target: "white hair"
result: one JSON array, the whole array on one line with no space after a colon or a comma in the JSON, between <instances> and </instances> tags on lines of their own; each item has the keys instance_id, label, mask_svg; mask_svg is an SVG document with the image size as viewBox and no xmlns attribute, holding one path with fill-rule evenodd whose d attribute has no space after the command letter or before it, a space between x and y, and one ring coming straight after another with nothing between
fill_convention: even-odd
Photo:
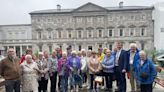
<instances>
[{"instance_id":1,"label":"white hair","mask_svg":"<svg viewBox=\"0 0 164 92\"><path fill-rule=\"evenodd\" d=\"M137 47L136 43L132 43L131 42L130 47Z\"/></svg>"},{"instance_id":2,"label":"white hair","mask_svg":"<svg viewBox=\"0 0 164 92\"><path fill-rule=\"evenodd\" d=\"M141 50L139 53L139 55L146 55L145 51Z\"/></svg>"},{"instance_id":3,"label":"white hair","mask_svg":"<svg viewBox=\"0 0 164 92\"><path fill-rule=\"evenodd\" d=\"M84 49L80 50L83 51L87 51Z\"/></svg>"},{"instance_id":4,"label":"white hair","mask_svg":"<svg viewBox=\"0 0 164 92\"><path fill-rule=\"evenodd\" d=\"M67 55L67 52L64 51L62 54L63 55Z\"/></svg>"},{"instance_id":5,"label":"white hair","mask_svg":"<svg viewBox=\"0 0 164 92\"><path fill-rule=\"evenodd\" d=\"M28 57L31 58L33 57L29 54L28 53L25 57L25 61Z\"/></svg>"}]
</instances>

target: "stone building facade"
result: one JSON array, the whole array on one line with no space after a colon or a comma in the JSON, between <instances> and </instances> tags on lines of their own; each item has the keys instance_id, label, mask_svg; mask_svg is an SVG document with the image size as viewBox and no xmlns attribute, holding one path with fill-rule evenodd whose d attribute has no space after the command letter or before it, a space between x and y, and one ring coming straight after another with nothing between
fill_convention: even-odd
<instances>
[{"instance_id":1,"label":"stone building facade","mask_svg":"<svg viewBox=\"0 0 164 92\"><path fill-rule=\"evenodd\" d=\"M103 7L96 5L92 3L88 3L86 4L74 9L62 9L60 5L57 5L57 9L44 10L31 12L31 24L9 25L0 25L0 51L5 51L11 47L15 48L18 56L20 56L25 53L26 48L32 48L33 52L42 51L46 50L50 52L55 48L58 47L65 51L68 46L71 46L75 50L80 50L83 48L87 50L97 50L99 47L113 49L117 41L122 41L124 49L128 49L131 42L136 42L140 49L145 49L149 50L154 48L154 22L152 19L152 15L153 7L143 6L124 6L121 4L117 7Z\"/></svg>"},{"instance_id":2,"label":"stone building facade","mask_svg":"<svg viewBox=\"0 0 164 92\"><path fill-rule=\"evenodd\" d=\"M31 44L32 40L31 42L32 37L31 32L31 24L16 24L14 25L0 25L0 55L3 54L1 55L7 54L4 52L6 52L8 48L14 48L16 52L17 55L20 56L23 54L25 54L25 50L28 48L32 48L32 42Z\"/></svg>"},{"instance_id":3,"label":"stone building facade","mask_svg":"<svg viewBox=\"0 0 164 92\"><path fill-rule=\"evenodd\" d=\"M33 45L33 50L38 50L42 51L45 50L52 51L53 48L59 47L65 50L68 46L72 46L73 49L78 50L82 49L83 48L87 50L89 49L93 50L97 50L98 47L105 47L111 49L113 49L116 42L119 41L123 42L123 47L128 50L130 42L136 42L139 48L142 49L153 49L154 47L154 23L152 19L152 15L153 7L143 6L124 6L121 4L117 7L103 7L96 5L92 3L88 3L75 9L62 9L60 5L57 5L57 9L46 10L36 11L30 13L31 17L32 37L32 41L36 42Z\"/></svg>"}]
</instances>

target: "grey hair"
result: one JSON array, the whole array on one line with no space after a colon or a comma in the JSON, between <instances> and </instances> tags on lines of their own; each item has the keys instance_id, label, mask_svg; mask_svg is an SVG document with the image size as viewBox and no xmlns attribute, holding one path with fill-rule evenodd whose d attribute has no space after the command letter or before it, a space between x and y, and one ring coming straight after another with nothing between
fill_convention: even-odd
<instances>
[{"instance_id":1,"label":"grey hair","mask_svg":"<svg viewBox=\"0 0 164 92\"><path fill-rule=\"evenodd\" d=\"M25 61L28 57L32 58L33 57L29 54L28 53L25 57Z\"/></svg>"}]
</instances>

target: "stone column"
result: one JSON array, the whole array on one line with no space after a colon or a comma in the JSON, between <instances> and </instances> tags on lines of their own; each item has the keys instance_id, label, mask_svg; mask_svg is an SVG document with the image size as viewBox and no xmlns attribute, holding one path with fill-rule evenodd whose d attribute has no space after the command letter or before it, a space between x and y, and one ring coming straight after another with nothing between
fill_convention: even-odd
<instances>
[{"instance_id":1,"label":"stone column","mask_svg":"<svg viewBox=\"0 0 164 92\"><path fill-rule=\"evenodd\" d=\"M22 56L22 46L20 46L20 56Z\"/></svg>"}]
</instances>

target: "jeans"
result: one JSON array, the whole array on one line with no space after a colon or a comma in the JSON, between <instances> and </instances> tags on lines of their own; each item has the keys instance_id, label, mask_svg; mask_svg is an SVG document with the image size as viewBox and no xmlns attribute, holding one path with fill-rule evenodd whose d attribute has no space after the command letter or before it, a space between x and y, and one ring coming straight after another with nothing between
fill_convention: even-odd
<instances>
[{"instance_id":1,"label":"jeans","mask_svg":"<svg viewBox=\"0 0 164 92\"><path fill-rule=\"evenodd\" d=\"M51 86L50 88L51 92L56 92L56 88L57 76L57 72L53 72L51 78L50 76Z\"/></svg>"},{"instance_id":2,"label":"jeans","mask_svg":"<svg viewBox=\"0 0 164 92\"><path fill-rule=\"evenodd\" d=\"M20 92L20 80L6 80L5 86L6 92L14 92L12 91L16 92Z\"/></svg>"},{"instance_id":3,"label":"jeans","mask_svg":"<svg viewBox=\"0 0 164 92\"><path fill-rule=\"evenodd\" d=\"M38 81L39 85L38 90L40 92L43 90L43 92L47 92L47 90L48 78L47 80L43 77L40 78L42 79Z\"/></svg>"},{"instance_id":4,"label":"jeans","mask_svg":"<svg viewBox=\"0 0 164 92\"><path fill-rule=\"evenodd\" d=\"M153 90L152 91L152 87L153 89L152 84L142 84L140 85L141 91L142 92L152 92Z\"/></svg>"},{"instance_id":5,"label":"jeans","mask_svg":"<svg viewBox=\"0 0 164 92\"><path fill-rule=\"evenodd\" d=\"M68 88L68 77L66 76L60 76L61 78L61 83L60 81L61 85L61 92L67 92Z\"/></svg>"}]
</instances>

